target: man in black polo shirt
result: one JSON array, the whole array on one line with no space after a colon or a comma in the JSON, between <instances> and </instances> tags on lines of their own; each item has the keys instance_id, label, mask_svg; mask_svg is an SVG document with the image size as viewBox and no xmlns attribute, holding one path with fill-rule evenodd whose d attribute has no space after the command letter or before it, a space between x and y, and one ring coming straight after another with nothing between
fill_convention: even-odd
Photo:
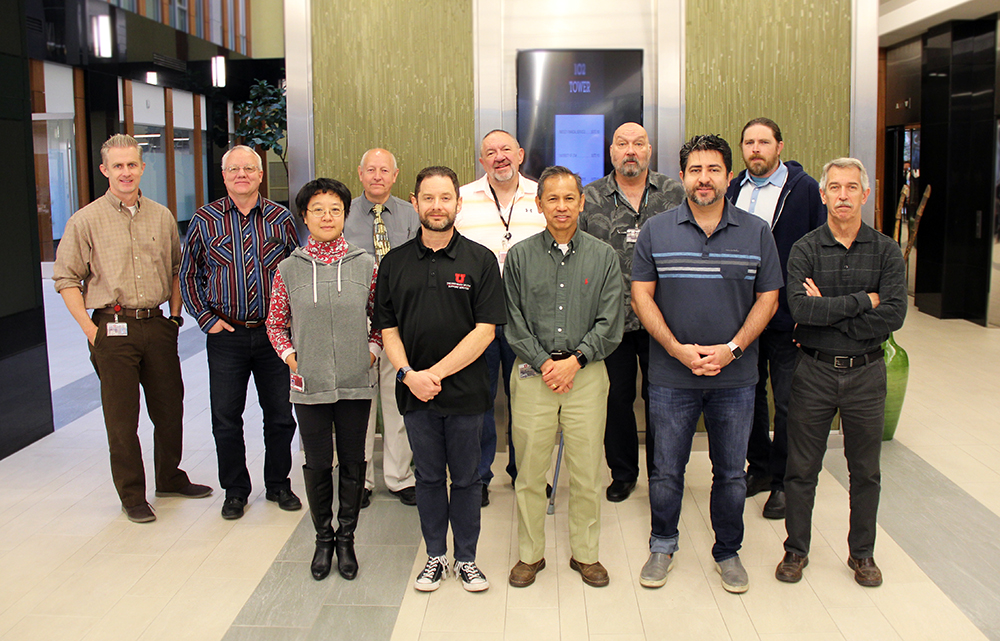
<instances>
[{"instance_id":1,"label":"man in black polo shirt","mask_svg":"<svg viewBox=\"0 0 1000 641\"><path fill-rule=\"evenodd\" d=\"M798 582L808 561L815 490L834 416L839 409L850 478L850 519L848 564L860 586L873 587L882 584L882 575L873 558L880 487L880 451L884 425L886 374L882 345L890 333L902 327L907 307L904 260L897 244L862 222L861 208L870 193L868 176L860 160L844 157L825 164L819 186L828 211L827 223L804 236L792 246L788 262L788 302L796 327L793 334L801 350L793 375L788 420L788 457L785 481L787 504L785 554L775 573L778 581Z\"/></svg>"},{"instance_id":2,"label":"man in black polo shirt","mask_svg":"<svg viewBox=\"0 0 1000 641\"><path fill-rule=\"evenodd\" d=\"M414 456L417 506L429 559L414 583L418 591L434 591L448 572L446 536L450 522L455 544L455 571L467 591L483 591L490 585L474 562L480 528L481 478L477 468L480 457L480 434L484 412L492 406L487 369L483 353L495 336L495 326L506 323L505 301L497 262L491 251L454 231L454 220L461 207L458 177L448 167L427 167L418 174L412 202L422 225L415 238L389 251L379 265L376 324L382 329L385 353L397 370L396 397ZM450 499L446 480L451 477Z\"/></svg>"}]
</instances>

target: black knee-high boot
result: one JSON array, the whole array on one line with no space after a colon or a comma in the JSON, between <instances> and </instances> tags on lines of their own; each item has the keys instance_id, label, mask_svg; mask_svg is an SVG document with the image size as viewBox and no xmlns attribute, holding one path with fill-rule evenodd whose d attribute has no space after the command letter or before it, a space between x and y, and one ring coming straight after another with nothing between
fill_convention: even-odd
<instances>
[{"instance_id":1,"label":"black knee-high boot","mask_svg":"<svg viewBox=\"0 0 1000 641\"><path fill-rule=\"evenodd\" d=\"M351 580L356 577L358 570L358 563L354 548L354 534L357 524L363 494L366 463L340 464L339 469L339 494L338 527L336 534L336 552L338 560L338 572L346 579Z\"/></svg>"},{"instance_id":2,"label":"black knee-high boot","mask_svg":"<svg viewBox=\"0 0 1000 641\"><path fill-rule=\"evenodd\" d=\"M314 579L319 580L325 579L331 571L335 532L332 526L333 512L332 504L333 498L333 490L332 467L324 470L313 470L303 466L303 476L311 515L316 532L316 547L311 566L311 572Z\"/></svg>"}]
</instances>

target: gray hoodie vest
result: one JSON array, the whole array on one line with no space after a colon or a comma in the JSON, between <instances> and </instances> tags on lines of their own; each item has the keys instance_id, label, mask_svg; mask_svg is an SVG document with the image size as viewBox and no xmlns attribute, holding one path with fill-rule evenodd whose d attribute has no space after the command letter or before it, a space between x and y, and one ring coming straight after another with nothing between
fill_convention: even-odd
<instances>
[{"instance_id":1,"label":"gray hoodie vest","mask_svg":"<svg viewBox=\"0 0 1000 641\"><path fill-rule=\"evenodd\" d=\"M301 404L327 404L343 399L370 399L375 397L378 374L377 367L371 367L368 344L368 321L366 310L375 260L360 248L349 244L348 252L343 258L328 265L313 259L299 247L278 267L287 289L291 311L291 339L295 347L299 373L304 379L304 392L290 391L290 402Z\"/></svg>"}]
</instances>

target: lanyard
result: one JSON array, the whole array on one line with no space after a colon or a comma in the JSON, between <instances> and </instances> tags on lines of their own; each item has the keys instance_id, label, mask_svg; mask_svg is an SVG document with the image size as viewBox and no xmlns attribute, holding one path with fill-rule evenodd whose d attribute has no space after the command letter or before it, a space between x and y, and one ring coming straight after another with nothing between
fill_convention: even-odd
<instances>
[{"instance_id":1,"label":"lanyard","mask_svg":"<svg viewBox=\"0 0 1000 641\"><path fill-rule=\"evenodd\" d=\"M648 204L649 192L648 184L644 191L644 195L642 205L641 203L640 209L645 209ZM617 209L620 205L618 198L618 190L616 189L613 195L615 200L615 208ZM638 212L636 212L636 219L637 223L641 214Z\"/></svg>"},{"instance_id":2,"label":"lanyard","mask_svg":"<svg viewBox=\"0 0 1000 641\"><path fill-rule=\"evenodd\" d=\"M505 234L503 239L505 243L509 241L512 236L509 230L513 209L516 199L516 193L512 199L510 207L507 213L507 218L505 221L498 197L492 185L488 183L491 192L498 211L498 215L505 228Z\"/></svg>"}]
</instances>

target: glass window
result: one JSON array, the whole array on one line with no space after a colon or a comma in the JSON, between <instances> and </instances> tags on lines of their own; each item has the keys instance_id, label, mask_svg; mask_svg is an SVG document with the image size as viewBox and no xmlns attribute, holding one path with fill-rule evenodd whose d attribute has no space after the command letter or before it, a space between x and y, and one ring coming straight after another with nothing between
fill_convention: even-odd
<instances>
[{"instance_id":1,"label":"glass window","mask_svg":"<svg viewBox=\"0 0 1000 641\"><path fill-rule=\"evenodd\" d=\"M161 20L161 9L159 0L147 0L145 6L145 13L147 17L158 22Z\"/></svg>"},{"instance_id":2,"label":"glass window","mask_svg":"<svg viewBox=\"0 0 1000 641\"><path fill-rule=\"evenodd\" d=\"M249 8L248 4L243 0L234 0L240 7L239 17L238 42L239 51L243 53L247 53L247 35L246 30L247 12Z\"/></svg>"},{"instance_id":3,"label":"glass window","mask_svg":"<svg viewBox=\"0 0 1000 641\"><path fill-rule=\"evenodd\" d=\"M143 196L166 206L167 202L167 174L164 142L165 132L165 127L136 124L134 137L138 140L143 151L143 160L146 165L141 181L141 187Z\"/></svg>"},{"instance_id":4,"label":"glass window","mask_svg":"<svg viewBox=\"0 0 1000 641\"><path fill-rule=\"evenodd\" d=\"M220 45L224 45L222 38L222 0L206 0L209 4L210 27L211 31L209 40Z\"/></svg>"},{"instance_id":5,"label":"glass window","mask_svg":"<svg viewBox=\"0 0 1000 641\"><path fill-rule=\"evenodd\" d=\"M193 130L175 128L173 141L175 162L177 217L178 221L186 221L191 219L196 208L195 161L195 150L193 144Z\"/></svg>"},{"instance_id":6,"label":"glass window","mask_svg":"<svg viewBox=\"0 0 1000 641\"><path fill-rule=\"evenodd\" d=\"M235 50L234 41L235 43L235 31L234 0L225 0L228 11L227 17L228 35L228 41L224 43L224 46L232 50Z\"/></svg>"},{"instance_id":7,"label":"glass window","mask_svg":"<svg viewBox=\"0 0 1000 641\"><path fill-rule=\"evenodd\" d=\"M75 147L74 123L72 119L47 120L47 128L48 165L52 228L52 238L56 240L61 239L68 219L77 210L77 181L75 159Z\"/></svg>"},{"instance_id":8,"label":"glass window","mask_svg":"<svg viewBox=\"0 0 1000 641\"><path fill-rule=\"evenodd\" d=\"M203 21L204 22L203 6L204 0L191 0L193 1L195 16L195 30L194 35L200 38L205 38Z\"/></svg>"}]
</instances>

